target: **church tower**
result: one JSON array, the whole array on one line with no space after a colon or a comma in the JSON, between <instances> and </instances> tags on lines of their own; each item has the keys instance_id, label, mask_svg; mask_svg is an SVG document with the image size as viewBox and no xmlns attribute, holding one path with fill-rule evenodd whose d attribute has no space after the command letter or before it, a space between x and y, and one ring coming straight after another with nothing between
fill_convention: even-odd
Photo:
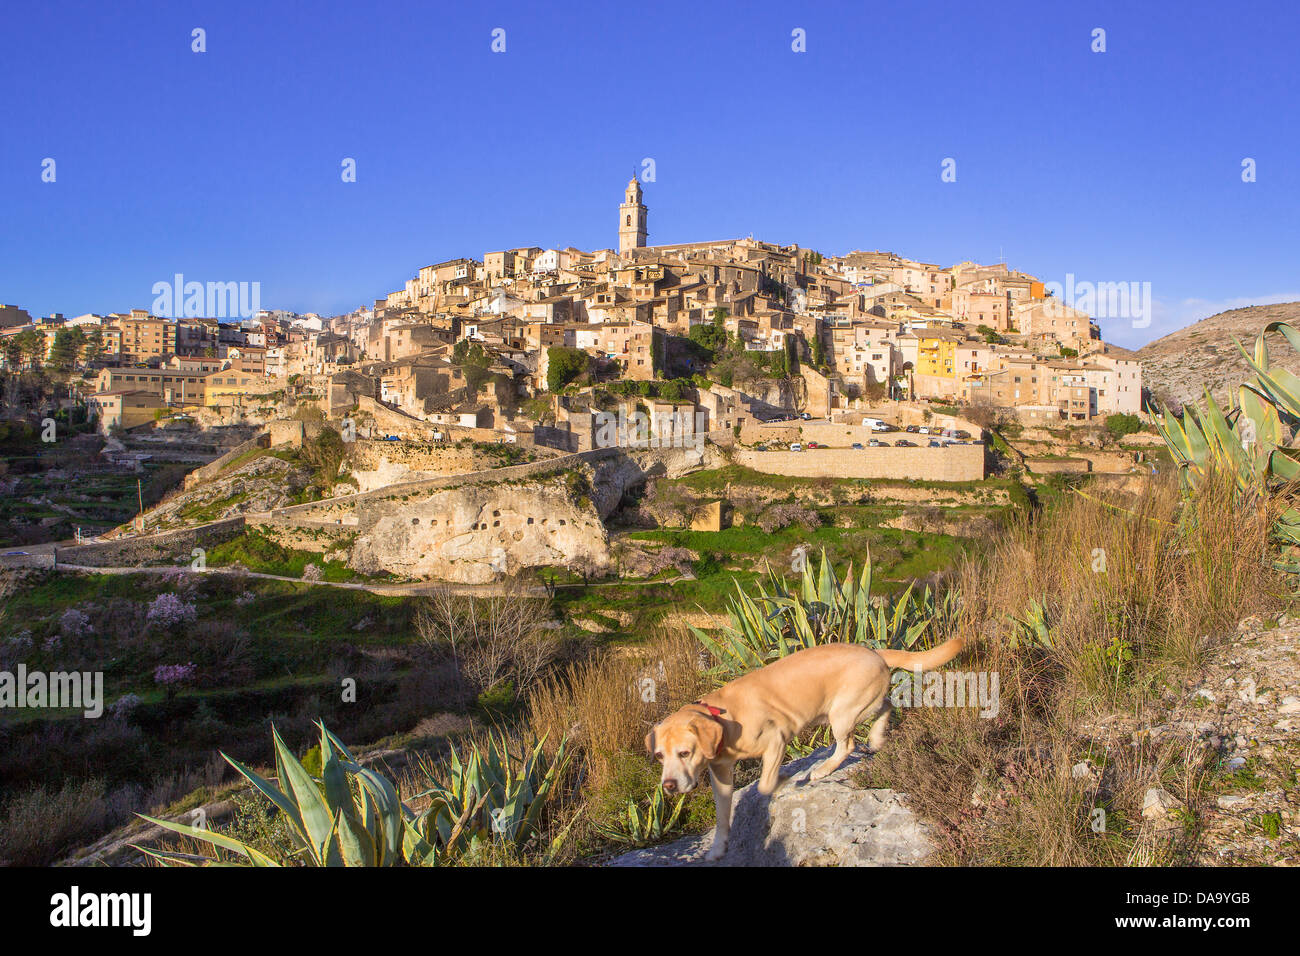
<instances>
[{"instance_id":1,"label":"church tower","mask_svg":"<svg viewBox=\"0 0 1300 956\"><path fill-rule=\"evenodd\" d=\"M646 247L648 210L642 201L642 192L640 184L635 176L630 181L625 191L625 201L620 205L619 224L619 250L620 254L630 249Z\"/></svg>"}]
</instances>

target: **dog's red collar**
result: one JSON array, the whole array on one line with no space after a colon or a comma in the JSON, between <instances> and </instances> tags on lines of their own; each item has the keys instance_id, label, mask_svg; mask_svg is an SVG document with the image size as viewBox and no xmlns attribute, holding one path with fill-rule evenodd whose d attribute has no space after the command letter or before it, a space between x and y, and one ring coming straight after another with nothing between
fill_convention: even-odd
<instances>
[{"instance_id":1,"label":"dog's red collar","mask_svg":"<svg viewBox=\"0 0 1300 956\"><path fill-rule=\"evenodd\" d=\"M708 710L710 716L714 718L719 718L725 711L722 709L715 706L699 700L697 700L694 704L704 707Z\"/></svg>"}]
</instances>

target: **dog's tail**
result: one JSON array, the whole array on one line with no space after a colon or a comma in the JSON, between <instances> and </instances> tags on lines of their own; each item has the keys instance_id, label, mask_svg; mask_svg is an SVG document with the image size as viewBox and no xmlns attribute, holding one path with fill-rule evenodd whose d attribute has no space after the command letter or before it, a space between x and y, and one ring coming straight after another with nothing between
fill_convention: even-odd
<instances>
[{"instance_id":1,"label":"dog's tail","mask_svg":"<svg viewBox=\"0 0 1300 956\"><path fill-rule=\"evenodd\" d=\"M883 659L890 669L903 668L910 670L928 670L941 666L958 655L966 643L962 637L955 637L924 652L912 652L888 649L880 649L876 651Z\"/></svg>"}]
</instances>

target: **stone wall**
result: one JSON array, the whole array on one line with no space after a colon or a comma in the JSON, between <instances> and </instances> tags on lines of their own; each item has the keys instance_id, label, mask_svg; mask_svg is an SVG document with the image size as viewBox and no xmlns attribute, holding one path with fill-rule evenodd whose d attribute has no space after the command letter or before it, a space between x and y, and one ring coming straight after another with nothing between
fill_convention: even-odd
<instances>
[{"instance_id":1,"label":"stone wall","mask_svg":"<svg viewBox=\"0 0 1300 956\"><path fill-rule=\"evenodd\" d=\"M961 482L981 480L985 477L985 448L981 445L968 444L939 447L868 447L863 449L835 448L816 449L799 452L778 451L758 452L742 448L735 453L737 463L763 473L813 478L912 479L931 481Z\"/></svg>"},{"instance_id":2,"label":"stone wall","mask_svg":"<svg viewBox=\"0 0 1300 956\"><path fill-rule=\"evenodd\" d=\"M57 563L95 567L121 567L174 562L181 557L188 563L194 548L208 548L244 533L245 517L239 516L208 524L158 534L119 538L112 541L92 543L56 549Z\"/></svg>"},{"instance_id":3,"label":"stone wall","mask_svg":"<svg viewBox=\"0 0 1300 956\"><path fill-rule=\"evenodd\" d=\"M201 483L216 477L230 462L243 455L258 448L264 448L269 447L271 441L269 432L262 432L245 442L238 445L222 456L187 474L184 480L183 489L187 491Z\"/></svg>"},{"instance_id":4,"label":"stone wall","mask_svg":"<svg viewBox=\"0 0 1300 956\"><path fill-rule=\"evenodd\" d=\"M303 445L305 432L303 420L283 419L271 422L269 426L269 439L271 447L286 446L300 449Z\"/></svg>"},{"instance_id":5,"label":"stone wall","mask_svg":"<svg viewBox=\"0 0 1300 956\"><path fill-rule=\"evenodd\" d=\"M459 475L449 475L390 485L377 490L277 509L265 519L272 524L296 524L321 526L355 524L357 508L371 502L417 498L431 492L478 483L496 483L527 478L555 471L560 471L599 460L615 453L618 449L600 449L533 462Z\"/></svg>"},{"instance_id":6,"label":"stone wall","mask_svg":"<svg viewBox=\"0 0 1300 956\"><path fill-rule=\"evenodd\" d=\"M1036 474L1077 474L1088 473L1091 469L1090 462L1085 458L1025 458L1025 464L1029 471Z\"/></svg>"}]
</instances>

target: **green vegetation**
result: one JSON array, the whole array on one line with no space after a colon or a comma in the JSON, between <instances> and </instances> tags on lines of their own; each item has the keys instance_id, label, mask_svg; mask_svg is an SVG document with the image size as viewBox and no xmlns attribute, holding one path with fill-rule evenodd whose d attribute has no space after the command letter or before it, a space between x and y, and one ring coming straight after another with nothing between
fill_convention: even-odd
<instances>
[{"instance_id":1,"label":"green vegetation","mask_svg":"<svg viewBox=\"0 0 1300 956\"><path fill-rule=\"evenodd\" d=\"M584 350L557 346L548 347L547 387L550 392L558 393L568 384L587 372L590 366L590 357Z\"/></svg>"},{"instance_id":2,"label":"green vegetation","mask_svg":"<svg viewBox=\"0 0 1300 956\"><path fill-rule=\"evenodd\" d=\"M958 609L957 595L950 590L940 595L928 589L915 595L911 583L898 599L873 599L871 555L863 561L861 576L855 582L851 561L841 584L824 550L817 571L808 557L801 557L801 576L791 588L783 577L769 572L766 587L760 584L756 598L739 588L727 607L730 624L713 637L694 627L690 629L716 663L712 673L721 680L730 680L779 658L823 643L856 643L878 648L911 649L922 635L945 636L953 629Z\"/></svg>"},{"instance_id":3,"label":"green vegetation","mask_svg":"<svg viewBox=\"0 0 1300 956\"><path fill-rule=\"evenodd\" d=\"M1178 466L1181 486L1188 496L1222 476L1229 476L1243 505L1269 507L1275 512L1273 534L1284 550L1276 568L1300 575L1300 509L1296 508L1295 482L1300 478L1300 446L1293 436L1293 424L1300 419L1300 378L1281 365L1272 365L1266 340L1269 333L1280 333L1294 351L1300 352L1300 331L1285 322L1271 322L1257 337L1253 356L1237 343L1255 377L1239 387L1234 403L1225 413L1207 387L1204 412L1188 406L1181 421L1166 409L1156 418L1156 426Z\"/></svg>"},{"instance_id":4,"label":"green vegetation","mask_svg":"<svg viewBox=\"0 0 1300 956\"><path fill-rule=\"evenodd\" d=\"M476 395L491 376L488 370L491 363L491 358L482 346L467 339L460 339L453 347L452 362L461 368L471 396Z\"/></svg>"},{"instance_id":5,"label":"green vegetation","mask_svg":"<svg viewBox=\"0 0 1300 956\"><path fill-rule=\"evenodd\" d=\"M250 571L289 577L303 577L305 568L311 563L319 569L319 579L328 582L344 582L373 579L349 568L339 560L325 561L320 553L288 548L256 529L248 529L243 534L211 547L207 553L207 564L216 568L238 565Z\"/></svg>"},{"instance_id":6,"label":"green vegetation","mask_svg":"<svg viewBox=\"0 0 1300 956\"><path fill-rule=\"evenodd\" d=\"M1107 431L1117 440L1125 436L1142 430L1143 426L1141 419L1137 415L1124 413L1107 415L1104 424Z\"/></svg>"}]
</instances>

